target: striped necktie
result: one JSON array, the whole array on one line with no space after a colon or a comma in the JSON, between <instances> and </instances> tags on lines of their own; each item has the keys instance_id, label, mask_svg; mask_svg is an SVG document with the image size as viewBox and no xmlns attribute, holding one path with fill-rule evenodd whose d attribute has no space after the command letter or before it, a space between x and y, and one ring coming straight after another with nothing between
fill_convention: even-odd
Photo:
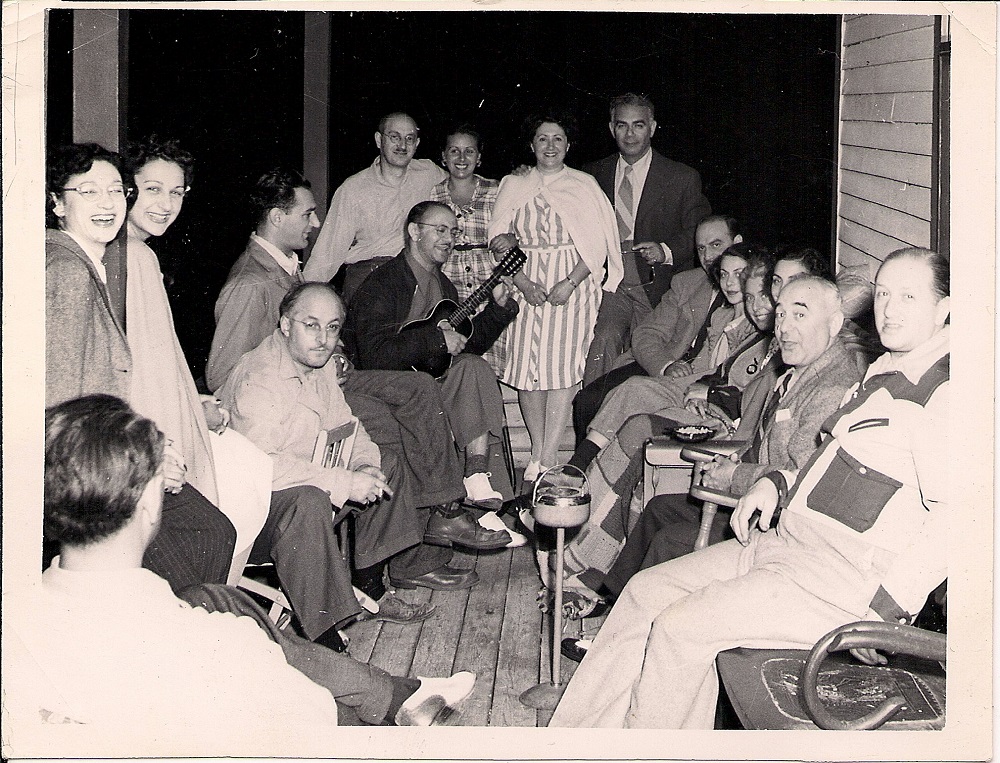
<instances>
[{"instance_id":1,"label":"striped necktie","mask_svg":"<svg viewBox=\"0 0 1000 763\"><path fill-rule=\"evenodd\" d=\"M760 452L765 434L774 421L780 402L787 391L792 377L792 371L788 371L784 376L775 394L770 397L760 418L756 434L752 444L745 458L746 462L760 462Z\"/></svg>"},{"instance_id":2,"label":"striped necktie","mask_svg":"<svg viewBox=\"0 0 1000 763\"><path fill-rule=\"evenodd\" d=\"M624 248L631 248L634 226L632 173L634 168L626 164L621 183L618 188L615 203L617 222L621 241Z\"/></svg>"}]
</instances>

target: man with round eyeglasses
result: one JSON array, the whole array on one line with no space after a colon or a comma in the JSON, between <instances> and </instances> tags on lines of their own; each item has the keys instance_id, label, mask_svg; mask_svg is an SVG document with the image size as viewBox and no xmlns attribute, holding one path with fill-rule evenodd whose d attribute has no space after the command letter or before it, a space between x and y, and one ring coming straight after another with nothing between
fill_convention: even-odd
<instances>
[{"instance_id":1,"label":"man with round eyeglasses","mask_svg":"<svg viewBox=\"0 0 1000 763\"><path fill-rule=\"evenodd\" d=\"M379 155L369 167L346 179L334 194L329 210L304 271L308 280L330 280L345 266L343 293L349 307L356 290L370 273L403 247L402 231L407 213L415 203L430 198L432 188L446 178L448 173L429 159L413 159L420 142L419 129L411 116L395 111L383 117L374 136Z\"/></svg>"},{"instance_id":2,"label":"man with round eyeglasses","mask_svg":"<svg viewBox=\"0 0 1000 763\"><path fill-rule=\"evenodd\" d=\"M455 240L460 234L454 212L441 202L421 201L409 211L404 229L405 247L398 255L372 273L359 288L347 319L345 343L360 368L402 371L422 368L435 356L451 360L440 382L444 404L457 446L464 457L464 482L468 500L489 509L499 509L502 497L490 483L487 456L490 437L501 438L504 424L503 401L492 369L482 356L519 312L517 302L511 298L512 280L504 275L485 299L486 307L471 320L473 331L468 338L447 321L425 320L443 298L459 302L456 286L440 270L453 252ZM492 510L478 524L492 530L508 529ZM523 536L512 534L511 546L524 544Z\"/></svg>"}]
</instances>

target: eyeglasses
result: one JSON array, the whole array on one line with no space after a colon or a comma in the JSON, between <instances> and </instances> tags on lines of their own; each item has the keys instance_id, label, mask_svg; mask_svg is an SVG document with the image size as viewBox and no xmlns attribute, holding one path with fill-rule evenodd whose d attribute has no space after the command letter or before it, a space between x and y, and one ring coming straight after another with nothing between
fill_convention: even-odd
<instances>
[{"instance_id":1,"label":"eyeglasses","mask_svg":"<svg viewBox=\"0 0 1000 763\"><path fill-rule=\"evenodd\" d=\"M288 318L293 322L301 324L310 336L317 338L323 334L334 336L340 333L341 327L339 324L332 323L322 327L318 322L312 320L304 321L292 318Z\"/></svg>"},{"instance_id":2,"label":"eyeglasses","mask_svg":"<svg viewBox=\"0 0 1000 763\"><path fill-rule=\"evenodd\" d=\"M104 193L113 200L122 200L131 195L134 190L133 188L128 188L123 185L114 185L102 191L95 183L86 183L77 187L65 187L60 190L65 191L71 191L75 192L88 201L94 201Z\"/></svg>"},{"instance_id":3,"label":"eyeglasses","mask_svg":"<svg viewBox=\"0 0 1000 763\"><path fill-rule=\"evenodd\" d=\"M140 193L156 196L163 194L166 190L162 185L149 185L141 188ZM183 200L190 191L190 187L178 188L169 189L169 195L176 200Z\"/></svg>"},{"instance_id":4,"label":"eyeglasses","mask_svg":"<svg viewBox=\"0 0 1000 763\"><path fill-rule=\"evenodd\" d=\"M450 235L452 239L457 239L462 235L462 231L459 227L450 228L443 224L436 225L422 222L416 222L417 225L427 227L433 228L438 235L442 237L446 235Z\"/></svg>"},{"instance_id":5,"label":"eyeglasses","mask_svg":"<svg viewBox=\"0 0 1000 763\"><path fill-rule=\"evenodd\" d=\"M414 133L410 133L404 136L396 132L392 132L388 133L384 133L385 136L391 144L397 146L405 143L406 146L415 146L419 140L419 136Z\"/></svg>"}]
</instances>

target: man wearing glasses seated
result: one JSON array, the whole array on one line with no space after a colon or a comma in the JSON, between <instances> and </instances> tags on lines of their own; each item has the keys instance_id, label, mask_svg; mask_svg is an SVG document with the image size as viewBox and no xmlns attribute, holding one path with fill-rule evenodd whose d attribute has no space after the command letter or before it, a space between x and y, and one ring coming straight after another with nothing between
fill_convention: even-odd
<instances>
[{"instance_id":1,"label":"man wearing glasses seated","mask_svg":"<svg viewBox=\"0 0 1000 763\"><path fill-rule=\"evenodd\" d=\"M418 370L434 357L444 357L447 370L441 378L443 398L456 442L465 457L465 489L472 502L495 501L498 509L502 496L490 485L487 469L487 455L490 437L501 438L504 422L503 403L493 370L481 356L519 312L517 304L511 297L512 280L504 275L490 293L486 307L471 322L472 336L463 335L445 320L424 321L443 298L458 302L457 289L440 269L451 255L458 230L456 217L450 208L438 202L426 201L414 205L405 221L405 248L394 258L371 274L360 287L348 316L345 343L360 369ZM490 511L485 526L503 530L503 523ZM518 535L513 542L520 545L524 539Z\"/></svg>"},{"instance_id":2,"label":"man wearing glasses seated","mask_svg":"<svg viewBox=\"0 0 1000 763\"><path fill-rule=\"evenodd\" d=\"M344 265L343 295L348 306L352 303L355 292L370 272L387 260L404 245L401 234L406 214L415 203L430 198L433 187L447 177L447 172L429 159L413 159L420 142L419 129L414 120L406 113L396 112L382 117L374 137L379 155L370 166L346 179L333 196L329 210L304 272L308 280L331 280Z\"/></svg>"}]
</instances>

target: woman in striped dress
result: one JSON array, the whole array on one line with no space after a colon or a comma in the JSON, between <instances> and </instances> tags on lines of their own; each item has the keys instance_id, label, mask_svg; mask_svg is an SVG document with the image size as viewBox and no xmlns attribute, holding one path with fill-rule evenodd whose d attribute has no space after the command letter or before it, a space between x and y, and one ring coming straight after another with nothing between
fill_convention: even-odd
<instances>
[{"instance_id":1,"label":"woman in striped dress","mask_svg":"<svg viewBox=\"0 0 1000 763\"><path fill-rule=\"evenodd\" d=\"M531 455L524 479L531 481L542 470L557 463L560 440L570 420L572 399L582 378L603 289L613 291L621 280L622 266L613 207L592 176L564 166L568 148L567 119L541 116L528 122L530 143L537 165L524 176L509 175L503 179L490 227L490 248L499 257L518 244L529 257L523 269L514 278L521 311L507 330L508 358L503 380L519 390L519 401L531 441Z\"/></svg>"}]
</instances>

